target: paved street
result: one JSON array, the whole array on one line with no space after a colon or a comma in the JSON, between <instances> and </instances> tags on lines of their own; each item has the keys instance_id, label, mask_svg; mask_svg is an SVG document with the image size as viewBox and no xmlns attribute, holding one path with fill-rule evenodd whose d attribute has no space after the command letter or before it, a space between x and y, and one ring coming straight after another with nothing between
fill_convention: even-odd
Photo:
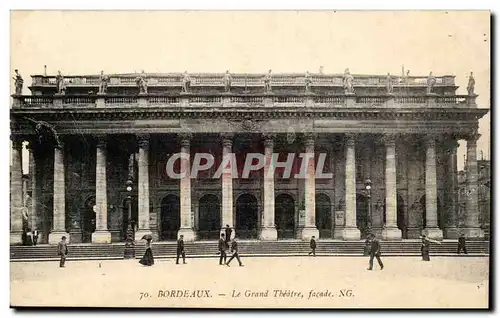
<instances>
[{"instance_id":1,"label":"paved street","mask_svg":"<svg viewBox=\"0 0 500 318\"><path fill-rule=\"evenodd\" d=\"M488 267L489 261L487 257L433 257L430 262L423 262L417 257L384 257L385 268L382 272L376 264L373 271L367 271L368 257L329 257L243 258L244 267L239 267L235 259L230 268L218 265L218 259L188 259L188 265L176 265L173 259L157 259L154 267L144 267L135 260L85 261L69 261L66 268L59 269L58 262L11 262L11 305L105 306L212 307L225 307L270 306L339 308L366 307L419 307L423 308L442 307L486 307L488 302Z\"/></svg>"}]
</instances>

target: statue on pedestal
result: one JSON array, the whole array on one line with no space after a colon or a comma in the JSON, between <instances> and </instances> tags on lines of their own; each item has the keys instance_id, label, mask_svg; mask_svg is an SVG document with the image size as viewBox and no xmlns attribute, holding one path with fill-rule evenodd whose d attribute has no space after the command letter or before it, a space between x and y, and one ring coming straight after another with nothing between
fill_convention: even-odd
<instances>
[{"instance_id":1,"label":"statue on pedestal","mask_svg":"<svg viewBox=\"0 0 500 318\"><path fill-rule=\"evenodd\" d=\"M15 80L15 94L18 95L22 95L22 90L24 81L17 69L15 69L15 77L12 78Z\"/></svg>"},{"instance_id":2,"label":"statue on pedestal","mask_svg":"<svg viewBox=\"0 0 500 318\"><path fill-rule=\"evenodd\" d=\"M62 95L66 94L65 93L64 77L62 75L60 70L58 70L58 74L56 76L56 82L57 90L57 94Z\"/></svg>"},{"instance_id":3,"label":"statue on pedestal","mask_svg":"<svg viewBox=\"0 0 500 318\"><path fill-rule=\"evenodd\" d=\"M311 92L312 78L308 70L305 75L305 85L306 93L307 93Z\"/></svg>"},{"instance_id":4,"label":"statue on pedestal","mask_svg":"<svg viewBox=\"0 0 500 318\"><path fill-rule=\"evenodd\" d=\"M191 83L191 79L188 73L185 71L183 76L182 83L182 92L187 93L189 92Z\"/></svg>"},{"instance_id":5,"label":"statue on pedestal","mask_svg":"<svg viewBox=\"0 0 500 318\"><path fill-rule=\"evenodd\" d=\"M348 67L347 69L345 69L343 80L343 84L345 92L345 94L354 94L354 90L353 83L354 79L350 72Z\"/></svg>"},{"instance_id":6,"label":"statue on pedestal","mask_svg":"<svg viewBox=\"0 0 500 318\"><path fill-rule=\"evenodd\" d=\"M141 74L136 78L135 82L139 89L139 93L142 94L147 94L147 83L146 76L144 72L144 70L142 70Z\"/></svg>"},{"instance_id":7,"label":"statue on pedestal","mask_svg":"<svg viewBox=\"0 0 500 318\"><path fill-rule=\"evenodd\" d=\"M431 71L427 79L427 94L431 94L435 84L436 84L436 79L433 75Z\"/></svg>"},{"instance_id":8,"label":"statue on pedestal","mask_svg":"<svg viewBox=\"0 0 500 318\"><path fill-rule=\"evenodd\" d=\"M394 93L393 92L393 81L392 77L390 73L387 74L386 85L387 93L390 94Z\"/></svg>"},{"instance_id":9,"label":"statue on pedestal","mask_svg":"<svg viewBox=\"0 0 500 318\"><path fill-rule=\"evenodd\" d=\"M106 94L108 86L109 81L110 81L109 77L103 74L103 72L102 70L99 79L99 89L98 94Z\"/></svg>"},{"instance_id":10,"label":"statue on pedestal","mask_svg":"<svg viewBox=\"0 0 500 318\"><path fill-rule=\"evenodd\" d=\"M475 80L473 76L473 72L471 72L468 80L467 91L469 96L474 96Z\"/></svg>"},{"instance_id":11,"label":"statue on pedestal","mask_svg":"<svg viewBox=\"0 0 500 318\"><path fill-rule=\"evenodd\" d=\"M230 91L232 80L231 73L230 75L229 70L227 70L224 76L224 82L225 92L230 92Z\"/></svg>"},{"instance_id":12,"label":"statue on pedestal","mask_svg":"<svg viewBox=\"0 0 500 318\"><path fill-rule=\"evenodd\" d=\"M265 92L270 93L272 91L271 86L272 75L272 71L271 68L265 76L264 79Z\"/></svg>"}]
</instances>

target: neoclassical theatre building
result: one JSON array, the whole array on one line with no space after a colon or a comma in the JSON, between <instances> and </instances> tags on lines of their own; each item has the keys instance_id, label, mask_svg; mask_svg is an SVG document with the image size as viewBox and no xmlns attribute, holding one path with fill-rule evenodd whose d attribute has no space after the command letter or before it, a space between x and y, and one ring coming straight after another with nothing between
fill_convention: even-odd
<instances>
[{"instance_id":1,"label":"neoclassical theatre building","mask_svg":"<svg viewBox=\"0 0 500 318\"><path fill-rule=\"evenodd\" d=\"M240 239L276 240L285 239L308 239L313 235L322 239L360 240L370 230L386 240L418 238L423 232L436 239L455 238L462 233L471 238L482 238L484 234L479 222L476 148L478 121L489 110L477 106L472 77L466 95L458 95L454 76L404 76L350 74L347 69L344 74L228 74L160 74L32 75L31 95L23 96L20 89L12 96L11 121L12 158L11 173L11 244L19 244L26 228L40 230L40 243L55 243L65 234L74 243L107 243L124 241L128 224L134 224L136 240L149 232L155 241L175 240L182 233L186 240L217 240L222 227L229 225ZM265 175L262 170L252 171L246 179L240 176L248 153L264 154L267 166L275 153L281 163L291 154L312 153L316 162L324 153L323 173L331 173L330 178L316 178L317 164L307 165L305 179L292 176L301 169L300 159L294 161L290 178L281 167L272 175ZM179 153L188 154L190 159L177 161L176 167L184 172L196 154L211 154L215 165L193 177L172 178L165 172L168 159ZM465 223L459 224L457 216L457 140L467 140ZM24 213L22 153L30 155L29 216ZM234 152L238 166L238 177L223 173L220 178L213 178L218 163ZM24 143L30 152L22 151Z\"/></svg>"}]
</instances>

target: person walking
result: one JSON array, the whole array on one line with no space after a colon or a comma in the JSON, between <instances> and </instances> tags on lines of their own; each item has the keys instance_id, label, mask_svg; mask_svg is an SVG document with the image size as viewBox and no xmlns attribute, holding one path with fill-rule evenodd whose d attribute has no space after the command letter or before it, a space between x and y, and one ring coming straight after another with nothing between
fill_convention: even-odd
<instances>
[{"instance_id":1,"label":"person walking","mask_svg":"<svg viewBox=\"0 0 500 318\"><path fill-rule=\"evenodd\" d=\"M139 262L141 264L145 266L150 266L154 265L154 259L151 246L152 238L150 235L144 235L142 239L145 239L146 241L146 248L145 253Z\"/></svg>"},{"instance_id":2,"label":"person walking","mask_svg":"<svg viewBox=\"0 0 500 318\"><path fill-rule=\"evenodd\" d=\"M316 243L315 236L312 236L310 241L310 245L311 251L307 254L309 255L313 254L314 258L316 255L315 256Z\"/></svg>"},{"instance_id":3,"label":"person walking","mask_svg":"<svg viewBox=\"0 0 500 318\"><path fill-rule=\"evenodd\" d=\"M33 245L36 246L37 244L38 239L39 235L39 231L35 229L35 230L32 231Z\"/></svg>"},{"instance_id":4,"label":"person walking","mask_svg":"<svg viewBox=\"0 0 500 318\"><path fill-rule=\"evenodd\" d=\"M421 238L421 250L422 260L425 261L430 261L430 241L427 239L426 235L422 235Z\"/></svg>"},{"instance_id":5,"label":"person walking","mask_svg":"<svg viewBox=\"0 0 500 318\"><path fill-rule=\"evenodd\" d=\"M223 261L225 265L226 263L226 251L228 248L228 243L226 242L225 235L223 234L221 234L218 245L218 249L220 254L219 265L223 265L222 263Z\"/></svg>"},{"instance_id":6,"label":"person walking","mask_svg":"<svg viewBox=\"0 0 500 318\"><path fill-rule=\"evenodd\" d=\"M184 243L183 239L183 235L180 235L180 236L177 242L177 249L176 264L179 264L179 257L182 256L183 262L183 264L186 264L185 258Z\"/></svg>"},{"instance_id":7,"label":"person walking","mask_svg":"<svg viewBox=\"0 0 500 318\"><path fill-rule=\"evenodd\" d=\"M384 266L381 260L380 255L380 247L381 249L380 243L376 238L374 234L370 234L369 236L370 240L370 248L369 252L370 252L369 266L368 270L372 270L373 268L373 259L376 258L380 267L381 270L383 270Z\"/></svg>"},{"instance_id":8,"label":"person walking","mask_svg":"<svg viewBox=\"0 0 500 318\"><path fill-rule=\"evenodd\" d=\"M458 243L457 254L460 254L462 250L465 253L463 254L467 254L466 245L466 240L464 234L462 233L458 239Z\"/></svg>"},{"instance_id":9,"label":"person walking","mask_svg":"<svg viewBox=\"0 0 500 318\"><path fill-rule=\"evenodd\" d=\"M236 241L236 238L234 238L231 243L231 248L232 256L231 256L226 264L229 267L230 262L235 258L236 258L239 264L239 266L244 266L241 261L239 257L238 250L238 245Z\"/></svg>"},{"instance_id":10,"label":"person walking","mask_svg":"<svg viewBox=\"0 0 500 318\"><path fill-rule=\"evenodd\" d=\"M225 239L226 243L228 243L232 240L231 239L232 230L229 225L226 225L225 232Z\"/></svg>"},{"instance_id":11,"label":"person walking","mask_svg":"<svg viewBox=\"0 0 500 318\"><path fill-rule=\"evenodd\" d=\"M59 257L60 255L60 260L59 267L63 268L64 267L65 267L66 256L68 253L68 249L66 241L66 236L62 236L61 240L58 244L57 250Z\"/></svg>"}]
</instances>

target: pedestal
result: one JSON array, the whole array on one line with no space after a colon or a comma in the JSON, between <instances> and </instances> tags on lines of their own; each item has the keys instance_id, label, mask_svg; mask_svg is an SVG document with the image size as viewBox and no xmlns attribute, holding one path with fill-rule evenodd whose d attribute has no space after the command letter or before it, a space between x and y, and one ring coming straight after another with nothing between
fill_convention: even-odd
<instances>
[{"instance_id":1,"label":"pedestal","mask_svg":"<svg viewBox=\"0 0 500 318\"><path fill-rule=\"evenodd\" d=\"M93 233L92 232L92 237L91 239L92 243L98 243L107 244L111 243L111 233L108 231L97 231Z\"/></svg>"},{"instance_id":2,"label":"pedestal","mask_svg":"<svg viewBox=\"0 0 500 318\"><path fill-rule=\"evenodd\" d=\"M355 106L356 102L356 97L354 93L346 93L346 105L347 107L351 107Z\"/></svg>"},{"instance_id":3,"label":"pedestal","mask_svg":"<svg viewBox=\"0 0 500 318\"><path fill-rule=\"evenodd\" d=\"M479 238L483 239L485 235L484 232L484 230L480 228L462 228L461 231L465 236L467 239L472 238Z\"/></svg>"},{"instance_id":4,"label":"pedestal","mask_svg":"<svg viewBox=\"0 0 500 318\"><path fill-rule=\"evenodd\" d=\"M107 107L105 105L105 100L104 96L99 96L96 100L96 107L99 108L103 108Z\"/></svg>"},{"instance_id":5,"label":"pedestal","mask_svg":"<svg viewBox=\"0 0 500 318\"><path fill-rule=\"evenodd\" d=\"M143 236L146 235L150 235L153 233L149 230L142 230L140 229L135 232L135 236L134 240L136 241L140 241Z\"/></svg>"},{"instance_id":6,"label":"pedestal","mask_svg":"<svg viewBox=\"0 0 500 318\"><path fill-rule=\"evenodd\" d=\"M445 227L443 231L444 238L449 239L458 239L459 235L459 229L456 227Z\"/></svg>"},{"instance_id":7,"label":"pedestal","mask_svg":"<svg viewBox=\"0 0 500 318\"><path fill-rule=\"evenodd\" d=\"M196 235L195 231L191 228L180 228L177 234L177 238L179 238L181 234L182 236L183 234L183 240L186 241L195 241L196 239Z\"/></svg>"},{"instance_id":8,"label":"pedestal","mask_svg":"<svg viewBox=\"0 0 500 318\"><path fill-rule=\"evenodd\" d=\"M426 228L423 230L423 234L424 234L429 238L437 240L442 240L443 238L443 233L441 229L439 228Z\"/></svg>"},{"instance_id":9,"label":"pedestal","mask_svg":"<svg viewBox=\"0 0 500 318\"><path fill-rule=\"evenodd\" d=\"M382 236L383 240L401 240L402 238L402 233L400 229L396 227L387 227L382 230Z\"/></svg>"},{"instance_id":10,"label":"pedestal","mask_svg":"<svg viewBox=\"0 0 500 318\"><path fill-rule=\"evenodd\" d=\"M259 239L261 240L268 241L272 241L277 240L277 231L275 227L262 227L259 234Z\"/></svg>"},{"instance_id":11,"label":"pedestal","mask_svg":"<svg viewBox=\"0 0 500 318\"><path fill-rule=\"evenodd\" d=\"M20 231L10 232L10 245L21 245L22 243L22 232Z\"/></svg>"},{"instance_id":12,"label":"pedestal","mask_svg":"<svg viewBox=\"0 0 500 318\"><path fill-rule=\"evenodd\" d=\"M319 239L319 230L315 227L303 227L301 230L300 234L300 238L303 240L309 240L313 237L311 236L315 236L316 239Z\"/></svg>"},{"instance_id":13,"label":"pedestal","mask_svg":"<svg viewBox=\"0 0 500 318\"><path fill-rule=\"evenodd\" d=\"M361 237L359 228L353 227L345 227L342 232L342 239L347 240L360 240Z\"/></svg>"},{"instance_id":14,"label":"pedestal","mask_svg":"<svg viewBox=\"0 0 500 318\"><path fill-rule=\"evenodd\" d=\"M65 232L50 232L48 238L48 244L58 244L61 240L63 235L64 236L66 237L66 243L70 244L70 237L69 233Z\"/></svg>"}]
</instances>

